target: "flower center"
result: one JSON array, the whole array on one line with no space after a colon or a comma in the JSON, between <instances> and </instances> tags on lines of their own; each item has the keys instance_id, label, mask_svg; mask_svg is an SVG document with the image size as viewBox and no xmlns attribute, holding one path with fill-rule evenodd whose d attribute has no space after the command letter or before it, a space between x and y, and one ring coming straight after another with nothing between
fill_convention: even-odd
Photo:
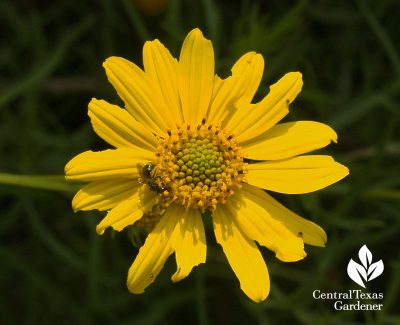
<instances>
[{"instance_id":1,"label":"flower center","mask_svg":"<svg viewBox=\"0 0 400 325\"><path fill-rule=\"evenodd\" d=\"M234 193L234 189L239 187L243 178L244 162L236 142L233 136L229 136L219 127L203 123L193 130L190 126L180 127L174 130L168 131L168 136L160 141L156 155L155 178L159 181L159 186L163 186L167 189L163 193L167 205L174 201L181 204L186 208L194 208L204 210L214 210L218 204L225 204L228 197Z\"/></svg>"}]
</instances>

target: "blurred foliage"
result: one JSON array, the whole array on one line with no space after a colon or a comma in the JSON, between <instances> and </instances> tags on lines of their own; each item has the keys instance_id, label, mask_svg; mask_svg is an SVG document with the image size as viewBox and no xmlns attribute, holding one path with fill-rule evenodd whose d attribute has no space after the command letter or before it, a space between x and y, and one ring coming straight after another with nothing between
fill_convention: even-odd
<instances>
[{"instance_id":1,"label":"blurred foliage","mask_svg":"<svg viewBox=\"0 0 400 325\"><path fill-rule=\"evenodd\" d=\"M251 1L181 0L159 1L163 7L147 10L132 0L64 1L0 0L0 172L2 211L0 221L0 324L7 324L201 324L400 324L400 253L398 244L400 232L400 109L399 2L395 0L317 1ZM266 71L257 97L265 95L270 84L289 71L302 71L305 85L302 93L292 106L288 120L314 120L331 124L339 134L339 143L324 150L351 168L351 175L338 184L316 193L296 196L273 195L293 210L321 225L328 232L329 240L325 249L307 247L308 257L297 264L277 261L271 252L262 249L271 274L271 294L264 303L252 303L241 291L237 280L227 263L208 226L208 264L195 268L189 278L175 285L169 281L175 266L172 257L155 283L139 296L129 295L125 285L127 271L137 252L126 233L97 236L94 228L101 215L94 213L73 213L69 204L75 187L66 185L56 176L43 179L30 176L20 179L11 174L62 175L65 163L77 153L89 149L97 150L107 147L93 132L86 114L87 103L93 97L121 103L107 81L100 63L110 55L123 56L141 65L141 50L145 40L158 38L177 56L186 33L194 27L200 27L216 48L218 74L228 75L230 67L242 53L252 50L260 51L266 59ZM312 298L312 290L341 291L358 288L346 275L347 264L363 244L367 244L377 259L383 258L385 270L382 276L370 283L369 291L384 293L384 310L380 312L363 311L333 312L330 301L317 301ZM17 187L22 183L35 188Z\"/></svg>"}]
</instances>

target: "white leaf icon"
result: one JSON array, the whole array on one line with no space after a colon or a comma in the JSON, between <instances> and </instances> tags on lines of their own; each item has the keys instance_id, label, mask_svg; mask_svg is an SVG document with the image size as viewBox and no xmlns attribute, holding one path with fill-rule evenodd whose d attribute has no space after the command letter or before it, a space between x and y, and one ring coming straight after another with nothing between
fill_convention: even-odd
<instances>
[{"instance_id":1,"label":"white leaf icon","mask_svg":"<svg viewBox=\"0 0 400 325\"><path fill-rule=\"evenodd\" d=\"M371 264L372 260L372 254L366 245L364 245L360 248L359 253L359 258L363 265L365 269L368 269L368 266Z\"/></svg>"},{"instance_id":2,"label":"white leaf icon","mask_svg":"<svg viewBox=\"0 0 400 325\"><path fill-rule=\"evenodd\" d=\"M384 265L382 260L379 260L379 261L372 264L370 266L368 270L368 277L369 275L368 281L370 281L376 278L382 274L384 269Z\"/></svg>"},{"instance_id":3,"label":"white leaf icon","mask_svg":"<svg viewBox=\"0 0 400 325\"><path fill-rule=\"evenodd\" d=\"M357 263L351 259L348 264L347 271L348 274L351 279L355 282L361 286L365 288L365 286L362 279L360 275L364 278L365 281L367 281L367 273L363 266Z\"/></svg>"}]
</instances>

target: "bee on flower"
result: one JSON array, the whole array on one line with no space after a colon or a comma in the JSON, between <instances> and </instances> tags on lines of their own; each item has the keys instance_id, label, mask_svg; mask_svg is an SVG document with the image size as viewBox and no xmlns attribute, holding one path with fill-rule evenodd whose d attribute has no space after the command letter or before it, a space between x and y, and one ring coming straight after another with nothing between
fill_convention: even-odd
<instances>
[{"instance_id":1,"label":"bee on flower","mask_svg":"<svg viewBox=\"0 0 400 325\"><path fill-rule=\"evenodd\" d=\"M146 218L151 215L152 221L148 236L128 272L127 287L133 293L142 293L156 278L169 256L175 253L177 270L172 277L173 282L185 279L194 267L206 261L206 238L202 219L211 215L215 235L240 283L241 288L248 297L257 302L264 300L269 295L270 285L267 267L256 243L273 251L278 259L285 262L299 261L306 256L304 245L324 246L327 239L324 230L314 223L302 218L279 203L263 190L289 194L307 193L319 190L340 180L348 174L348 169L325 155L303 155L337 141L335 130L324 124L311 121L278 123L289 113L289 105L302 89L302 73L290 71L271 87L269 92L258 104L252 101L260 83L264 67L263 56L254 52L245 53L232 67L230 76L223 80L214 73L214 54L211 42L203 37L200 29L194 29L185 38L178 61L158 40L146 42L143 51L144 71L131 62L119 57L108 58L103 64L108 78L125 104L125 109L94 98L89 104L89 116L96 133L115 148L98 152L86 151L73 158L65 167L66 180L90 182L75 195L72 203L74 211L95 209L109 212L95 229L102 235L108 226L119 232L129 225L146 224ZM156 205L161 213L151 213Z\"/></svg>"}]
</instances>

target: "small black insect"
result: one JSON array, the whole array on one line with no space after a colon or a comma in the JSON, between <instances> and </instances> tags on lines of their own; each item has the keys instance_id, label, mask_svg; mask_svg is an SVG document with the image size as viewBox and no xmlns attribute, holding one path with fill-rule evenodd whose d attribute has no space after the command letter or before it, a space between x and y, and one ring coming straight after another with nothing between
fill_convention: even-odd
<instances>
[{"instance_id":1,"label":"small black insect","mask_svg":"<svg viewBox=\"0 0 400 325\"><path fill-rule=\"evenodd\" d=\"M159 186L156 181L152 174L155 167L153 163L152 162L148 162L143 166L141 170L141 174L143 179L143 182L147 184L148 185L150 190L159 193L163 193L166 189L167 191L167 187L163 185Z\"/></svg>"}]
</instances>

